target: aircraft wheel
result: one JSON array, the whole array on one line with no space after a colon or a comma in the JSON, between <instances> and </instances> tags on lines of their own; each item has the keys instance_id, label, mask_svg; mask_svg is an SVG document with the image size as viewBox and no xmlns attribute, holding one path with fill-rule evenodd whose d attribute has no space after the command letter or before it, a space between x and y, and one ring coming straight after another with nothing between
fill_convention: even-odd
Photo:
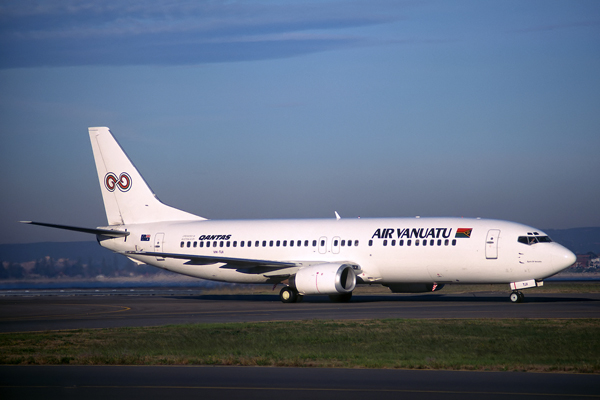
<instances>
[{"instance_id":1,"label":"aircraft wheel","mask_svg":"<svg viewBox=\"0 0 600 400\"><path fill-rule=\"evenodd\" d=\"M509 298L512 303L520 303L523 301L524 297L524 296L521 292L515 291L511 293Z\"/></svg>"},{"instance_id":2,"label":"aircraft wheel","mask_svg":"<svg viewBox=\"0 0 600 400\"><path fill-rule=\"evenodd\" d=\"M298 292L288 286L285 286L280 292L280 300L284 303L295 303L298 299Z\"/></svg>"}]
</instances>

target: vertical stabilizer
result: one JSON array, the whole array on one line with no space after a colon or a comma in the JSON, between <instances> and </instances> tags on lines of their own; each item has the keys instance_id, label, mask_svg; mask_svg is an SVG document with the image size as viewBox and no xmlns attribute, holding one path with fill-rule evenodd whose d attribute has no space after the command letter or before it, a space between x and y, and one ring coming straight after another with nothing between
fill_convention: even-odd
<instances>
[{"instance_id":1,"label":"vertical stabilizer","mask_svg":"<svg viewBox=\"0 0 600 400\"><path fill-rule=\"evenodd\" d=\"M160 202L134 166L107 127L90 127L89 132L100 185L109 225L114 225L183 220L204 220L204 218L188 213L166 205Z\"/></svg>"}]
</instances>

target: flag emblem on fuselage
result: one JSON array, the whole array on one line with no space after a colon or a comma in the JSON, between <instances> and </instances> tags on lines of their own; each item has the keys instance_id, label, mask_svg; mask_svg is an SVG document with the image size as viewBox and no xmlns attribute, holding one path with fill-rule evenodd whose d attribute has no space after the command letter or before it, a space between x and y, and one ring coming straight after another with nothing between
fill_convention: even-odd
<instances>
[{"instance_id":1,"label":"flag emblem on fuselage","mask_svg":"<svg viewBox=\"0 0 600 400\"><path fill-rule=\"evenodd\" d=\"M455 234L455 238L470 238L471 236L472 228L457 228L457 230Z\"/></svg>"},{"instance_id":2,"label":"flag emblem on fuselage","mask_svg":"<svg viewBox=\"0 0 600 400\"><path fill-rule=\"evenodd\" d=\"M150 241L150 235L148 234L142 234L141 237L141 241Z\"/></svg>"}]
</instances>

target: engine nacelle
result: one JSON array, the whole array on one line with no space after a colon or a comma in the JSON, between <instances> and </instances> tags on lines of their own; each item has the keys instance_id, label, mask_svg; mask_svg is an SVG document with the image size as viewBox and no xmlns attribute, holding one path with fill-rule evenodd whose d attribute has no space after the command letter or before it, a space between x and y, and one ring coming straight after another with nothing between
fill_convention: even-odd
<instances>
[{"instance_id":1,"label":"engine nacelle","mask_svg":"<svg viewBox=\"0 0 600 400\"><path fill-rule=\"evenodd\" d=\"M332 295L349 293L353 291L356 285L356 275L352 265L340 263L327 263L310 266L300 269L291 283L297 290L301 294L306 295L315 294Z\"/></svg>"},{"instance_id":2,"label":"engine nacelle","mask_svg":"<svg viewBox=\"0 0 600 400\"><path fill-rule=\"evenodd\" d=\"M431 292L441 290L444 286L444 284L424 283L396 283L392 284L385 284L393 293L414 293Z\"/></svg>"}]
</instances>

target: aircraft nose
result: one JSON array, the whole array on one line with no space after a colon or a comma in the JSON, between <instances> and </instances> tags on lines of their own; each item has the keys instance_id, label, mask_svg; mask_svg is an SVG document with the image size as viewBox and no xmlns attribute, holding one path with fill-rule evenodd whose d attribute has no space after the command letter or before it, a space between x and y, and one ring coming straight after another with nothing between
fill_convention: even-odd
<instances>
[{"instance_id":1,"label":"aircraft nose","mask_svg":"<svg viewBox=\"0 0 600 400\"><path fill-rule=\"evenodd\" d=\"M576 262L576 255L565 247L559 245L559 248L554 252L553 257L553 263L555 268L559 271L564 269L572 265Z\"/></svg>"}]
</instances>

